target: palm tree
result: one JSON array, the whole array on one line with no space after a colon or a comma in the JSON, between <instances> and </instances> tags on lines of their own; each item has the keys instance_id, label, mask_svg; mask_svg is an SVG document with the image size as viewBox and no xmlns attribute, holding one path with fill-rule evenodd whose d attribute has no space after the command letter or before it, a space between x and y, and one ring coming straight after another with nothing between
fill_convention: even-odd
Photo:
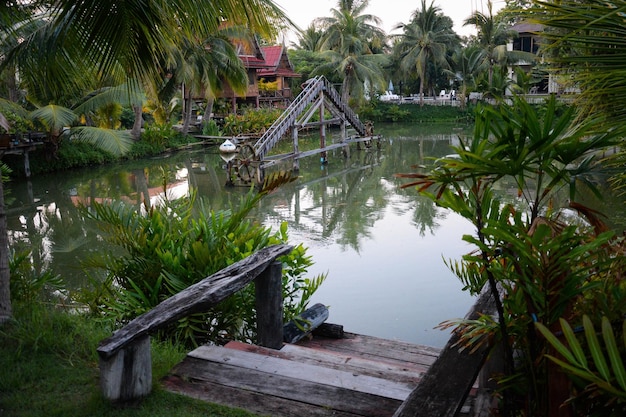
<instances>
[{"instance_id":1,"label":"palm tree","mask_svg":"<svg viewBox=\"0 0 626 417\"><path fill-rule=\"evenodd\" d=\"M317 28L314 24L310 24L306 30L302 30L298 31L297 38L297 43L291 45L297 50L303 50L307 51L316 52L320 50L321 46L321 41L323 37L323 32Z\"/></svg>"},{"instance_id":2,"label":"palm tree","mask_svg":"<svg viewBox=\"0 0 626 417\"><path fill-rule=\"evenodd\" d=\"M323 71L330 68L342 75L343 79L341 90L342 101L348 103L351 96L362 95L363 86L366 81L372 85L384 89L386 84L383 67L388 61L384 54L374 54L370 47L375 40L384 38L385 34L378 26L382 21L377 17L363 12L369 4L369 0L339 0L338 7L331 9L331 17L320 18L316 21L324 32L321 42L322 55L328 60L328 64L321 66L318 71Z\"/></svg>"},{"instance_id":3,"label":"palm tree","mask_svg":"<svg viewBox=\"0 0 626 417\"><path fill-rule=\"evenodd\" d=\"M242 62L238 57L236 49L226 35L230 34L241 33L241 28L225 28L218 33L200 41L194 38L185 38L181 44L177 46L172 54L173 63L172 72L175 79L183 85L183 124L182 133L187 134L191 119L194 98L201 95L207 98L207 107L206 116L210 116L212 104L217 92L222 89L222 81L228 82L235 91L244 92L247 86L247 73Z\"/></svg>"},{"instance_id":4,"label":"palm tree","mask_svg":"<svg viewBox=\"0 0 626 417\"><path fill-rule=\"evenodd\" d=\"M498 20L492 13L492 2L489 0L487 4L488 10L487 14L477 11L464 21L464 26L471 25L475 26L478 32L477 37L479 46L482 48L481 57L482 65L487 68L488 76L488 84L490 89L492 85L494 69L496 65L505 65L510 59L514 60L521 57L513 57L513 53L519 55L519 52L507 51L506 45L509 39L517 37L517 33L510 30L506 24ZM523 58L529 59L528 54L524 54Z\"/></svg>"},{"instance_id":5,"label":"palm tree","mask_svg":"<svg viewBox=\"0 0 626 417\"><path fill-rule=\"evenodd\" d=\"M419 88L420 106L424 105L424 88L426 81L428 64L433 63L445 69L450 68L447 59L447 51L460 41L452 29L452 21L441 13L441 9L431 4L427 7L426 0L422 0L421 8L414 12L410 23L397 25L395 29L402 29L404 33L399 36L399 42L395 45L400 57L400 68L404 71L410 71L415 70L420 80Z\"/></svg>"},{"instance_id":6,"label":"palm tree","mask_svg":"<svg viewBox=\"0 0 626 417\"><path fill-rule=\"evenodd\" d=\"M451 56L452 70L444 70L448 75L459 82L459 92L461 107L465 106L469 90L477 85L477 79L480 72L480 49L476 46L470 46L463 48L457 48Z\"/></svg>"}]
</instances>

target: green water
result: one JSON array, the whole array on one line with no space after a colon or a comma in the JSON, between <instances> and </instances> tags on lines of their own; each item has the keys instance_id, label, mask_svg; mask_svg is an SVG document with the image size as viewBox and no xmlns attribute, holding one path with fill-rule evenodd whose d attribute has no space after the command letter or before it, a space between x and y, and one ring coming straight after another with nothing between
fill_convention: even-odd
<instances>
[{"instance_id":1,"label":"green water","mask_svg":"<svg viewBox=\"0 0 626 417\"><path fill-rule=\"evenodd\" d=\"M396 125L377 126L377 133L384 137L382 149L356 151L354 144L349 159L343 159L341 151L330 152L325 166L314 156L301 160L298 180L267 196L253 214L263 224L274 227L287 221L291 243L304 243L316 263L310 271L311 275L327 272L329 277L311 301L324 303L330 307L330 322L342 324L348 331L442 347L449 335L433 328L442 321L464 316L474 300L461 290L461 284L444 265L444 259L456 259L471 250L460 238L473 232L471 225L454 214L438 208L430 201L417 195L414 189L400 189L404 181L393 176L397 173L412 171L416 165L430 164L431 159L449 154L451 147L465 131L455 126ZM92 252L106 250L95 231L84 223L77 208L78 202L88 203L93 200L122 199L139 207L144 198L156 203L161 198L165 177L170 198L187 195L191 186L216 209L236 203L248 189L244 187L225 188L224 162L214 147L182 152L158 158L38 177L28 181L14 181L8 184L7 207L12 246L31 248L33 265L39 268L49 268L63 276L70 286L82 286L89 278L79 265Z\"/></svg>"}]
</instances>

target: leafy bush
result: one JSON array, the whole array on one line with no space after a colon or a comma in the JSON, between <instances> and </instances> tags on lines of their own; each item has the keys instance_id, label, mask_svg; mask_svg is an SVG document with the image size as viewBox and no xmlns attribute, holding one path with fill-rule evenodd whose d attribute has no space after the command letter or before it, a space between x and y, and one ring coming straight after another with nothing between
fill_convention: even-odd
<instances>
[{"instance_id":1,"label":"leafy bush","mask_svg":"<svg viewBox=\"0 0 626 417\"><path fill-rule=\"evenodd\" d=\"M151 309L163 300L179 292L187 287L267 246L288 241L286 223L276 233L245 217L262 197L280 183L279 181L256 194L250 192L239 210L212 211L203 199L187 198L172 201L166 200L161 206L146 208L146 213L138 213L135 208L118 203L110 205L95 204L91 209L84 211L86 216L96 220L105 233L104 238L112 244L112 251L99 259L93 259L85 265L103 269L107 276L100 289L92 291L98 298L89 304L97 309L96 313L105 315L121 325ZM180 340L195 343L211 340L236 339L249 341L255 339L254 286L249 286L205 314L196 314L180 321L169 333ZM305 308L309 298L325 277L305 278L306 269L312 264L303 246L297 246L292 253L282 258L284 310L286 320L298 314Z\"/></svg>"},{"instance_id":2,"label":"leafy bush","mask_svg":"<svg viewBox=\"0 0 626 417\"><path fill-rule=\"evenodd\" d=\"M234 114L230 114L225 117L223 131L226 136L249 135L262 135L282 113L282 110L276 109L261 108L259 109L250 109L246 111L242 115Z\"/></svg>"}]
</instances>

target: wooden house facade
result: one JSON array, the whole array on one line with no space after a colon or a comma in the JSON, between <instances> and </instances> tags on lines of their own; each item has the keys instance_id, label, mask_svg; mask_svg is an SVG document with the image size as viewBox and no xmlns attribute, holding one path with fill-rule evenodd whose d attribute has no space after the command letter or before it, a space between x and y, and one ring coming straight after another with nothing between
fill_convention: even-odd
<instances>
[{"instance_id":1,"label":"wooden house facade","mask_svg":"<svg viewBox=\"0 0 626 417\"><path fill-rule=\"evenodd\" d=\"M258 109L261 105L274 106L287 106L292 97L291 88L289 82L289 78L296 78L301 75L296 73L288 57L285 46L270 46L260 47L257 40L247 43L241 43L237 45L239 57L243 63L248 75L248 86L245 95L237 94L226 82L220 98L229 100L231 104L230 108L233 113L237 111L238 106L250 106Z\"/></svg>"}]
</instances>

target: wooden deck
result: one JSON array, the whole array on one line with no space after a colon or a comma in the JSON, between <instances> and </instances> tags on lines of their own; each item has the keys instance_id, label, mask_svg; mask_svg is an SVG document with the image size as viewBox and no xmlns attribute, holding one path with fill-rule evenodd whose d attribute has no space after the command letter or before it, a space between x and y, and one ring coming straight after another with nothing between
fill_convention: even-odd
<instances>
[{"instance_id":1,"label":"wooden deck","mask_svg":"<svg viewBox=\"0 0 626 417\"><path fill-rule=\"evenodd\" d=\"M417 385L421 377L438 356L439 349L392 340L388 340L345 332L345 338L333 339L316 336L295 344L286 344L280 351L236 342L232 342L223 347L217 346L202 346L192 352L162 381L165 389L207 401L245 409L257 414L279 417L337 416L341 417L372 416L391 416Z\"/></svg>"}]
</instances>

